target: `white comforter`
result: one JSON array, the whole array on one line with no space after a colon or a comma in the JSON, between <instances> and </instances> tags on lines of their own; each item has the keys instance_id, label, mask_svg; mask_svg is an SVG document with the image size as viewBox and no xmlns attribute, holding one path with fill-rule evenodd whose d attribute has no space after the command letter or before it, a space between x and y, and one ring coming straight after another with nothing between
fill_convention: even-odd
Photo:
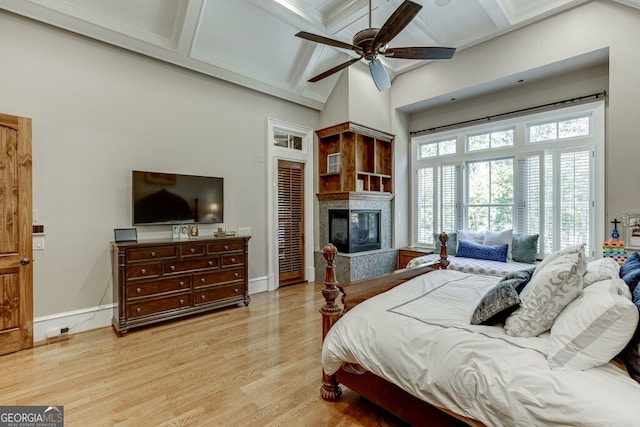
<instances>
[{"instance_id":1,"label":"white comforter","mask_svg":"<svg viewBox=\"0 0 640 427\"><path fill-rule=\"evenodd\" d=\"M345 362L355 363L388 380L427 402L492 426L640 426L640 386L621 369L611 364L583 371L550 370L546 360L546 337L518 338L507 336L501 326L470 326L471 316L480 298L500 278L439 270L421 276L358 305L342 317L327 334L322 351L323 368L327 374L333 374Z\"/></svg>"}]
</instances>

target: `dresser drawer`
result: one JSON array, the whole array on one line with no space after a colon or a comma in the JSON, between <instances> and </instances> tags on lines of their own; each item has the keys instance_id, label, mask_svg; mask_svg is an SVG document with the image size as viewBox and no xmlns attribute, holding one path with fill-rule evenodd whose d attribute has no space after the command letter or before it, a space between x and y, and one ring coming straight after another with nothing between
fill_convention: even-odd
<instances>
[{"instance_id":1,"label":"dresser drawer","mask_svg":"<svg viewBox=\"0 0 640 427\"><path fill-rule=\"evenodd\" d=\"M221 270L214 272L209 272L197 274L194 275L194 286L197 287L209 285L225 283L240 280L242 280L244 276L244 271L240 268L234 268L236 269Z\"/></svg>"},{"instance_id":2,"label":"dresser drawer","mask_svg":"<svg viewBox=\"0 0 640 427\"><path fill-rule=\"evenodd\" d=\"M127 279L131 279L152 278L159 277L162 273L162 268L160 262L156 263L149 263L128 265L126 269L126 275Z\"/></svg>"},{"instance_id":3,"label":"dresser drawer","mask_svg":"<svg viewBox=\"0 0 640 427\"><path fill-rule=\"evenodd\" d=\"M197 256L205 254L205 243L194 243L192 244L184 244L179 247L180 251L180 256L182 257Z\"/></svg>"},{"instance_id":4,"label":"dresser drawer","mask_svg":"<svg viewBox=\"0 0 640 427\"><path fill-rule=\"evenodd\" d=\"M131 249L127 250L126 257L126 262L158 259L165 259L176 258L177 252L177 246L160 246L158 247L147 247Z\"/></svg>"},{"instance_id":5,"label":"dresser drawer","mask_svg":"<svg viewBox=\"0 0 640 427\"><path fill-rule=\"evenodd\" d=\"M237 283L228 285L216 286L198 291L195 294L195 298L194 305L204 304L214 302L218 300L241 296L243 295L243 283Z\"/></svg>"},{"instance_id":6,"label":"dresser drawer","mask_svg":"<svg viewBox=\"0 0 640 427\"><path fill-rule=\"evenodd\" d=\"M228 251L240 251L244 249L243 241L228 241L226 242L212 242L207 244L207 253L223 252Z\"/></svg>"},{"instance_id":7,"label":"dresser drawer","mask_svg":"<svg viewBox=\"0 0 640 427\"><path fill-rule=\"evenodd\" d=\"M243 265L244 263L244 256L243 252L238 254L232 254L224 255L220 258L222 258L222 262L221 263L223 267L226 267L236 265Z\"/></svg>"},{"instance_id":8,"label":"dresser drawer","mask_svg":"<svg viewBox=\"0 0 640 427\"><path fill-rule=\"evenodd\" d=\"M191 305L190 294L188 293L178 295L174 295L166 297L130 303L127 307L128 316L132 318L149 315L166 311L188 307Z\"/></svg>"},{"instance_id":9,"label":"dresser drawer","mask_svg":"<svg viewBox=\"0 0 640 427\"><path fill-rule=\"evenodd\" d=\"M219 257L207 257L207 258L184 260L186 261L179 261L165 262L163 272L166 275L183 272L197 270L217 268L219 267L220 263Z\"/></svg>"},{"instance_id":10,"label":"dresser drawer","mask_svg":"<svg viewBox=\"0 0 640 427\"><path fill-rule=\"evenodd\" d=\"M178 276L170 278L152 281L133 283L127 285L126 293L128 298L142 297L170 292L190 290L191 286L191 276Z\"/></svg>"}]
</instances>

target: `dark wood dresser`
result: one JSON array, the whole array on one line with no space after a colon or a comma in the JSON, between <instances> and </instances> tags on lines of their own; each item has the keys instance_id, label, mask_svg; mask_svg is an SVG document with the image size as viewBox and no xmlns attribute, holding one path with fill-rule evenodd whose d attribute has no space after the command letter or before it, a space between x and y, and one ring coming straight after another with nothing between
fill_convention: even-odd
<instances>
[{"instance_id":1,"label":"dark wood dresser","mask_svg":"<svg viewBox=\"0 0 640 427\"><path fill-rule=\"evenodd\" d=\"M248 243L250 236L241 237L203 238L187 241L159 240L119 243L113 243L113 279L114 299L118 304L114 309L113 326L117 334L121 336L127 333L129 329L241 303L247 306L250 301L248 290Z\"/></svg>"}]
</instances>

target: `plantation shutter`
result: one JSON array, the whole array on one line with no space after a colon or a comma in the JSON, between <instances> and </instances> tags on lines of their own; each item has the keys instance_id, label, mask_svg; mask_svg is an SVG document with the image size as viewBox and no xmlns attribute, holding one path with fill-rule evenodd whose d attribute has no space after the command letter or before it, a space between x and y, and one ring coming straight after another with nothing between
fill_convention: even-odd
<instances>
[{"instance_id":1,"label":"plantation shutter","mask_svg":"<svg viewBox=\"0 0 640 427\"><path fill-rule=\"evenodd\" d=\"M434 200L435 192L434 181L435 167L425 167L417 170L417 244L433 244L434 222Z\"/></svg>"},{"instance_id":2,"label":"plantation shutter","mask_svg":"<svg viewBox=\"0 0 640 427\"><path fill-rule=\"evenodd\" d=\"M280 285L298 282L304 279L304 240L303 236L304 224L303 197L303 165L299 163L283 161L278 161L278 249Z\"/></svg>"},{"instance_id":3,"label":"plantation shutter","mask_svg":"<svg viewBox=\"0 0 640 427\"><path fill-rule=\"evenodd\" d=\"M541 226L540 221L542 208L541 191L541 156L538 154L533 155L518 159L517 164L517 176L516 217L517 221L516 226L516 233L524 235L541 234Z\"/></svg>"},{"instance_id":4,"label":"plantation shutter","mask_svg":"<svg viewBox=\"0 0 640 427\"><path fill-rule=\"evenodd\" d=\"M582 151L560 153L560 196L560 217L561 231L560 240L562 248L581 243L586 243L585 252L590 253L589 237L591 206L591 151L586 150Z\"/></svg>"},{"instance_id":5,"label":"plantation shutter","mask_svg":"<svg viewBox=\"0 0 640 427\"><path fill-rule=\"evenodd\" d=\"M440 228L434 231L439 232L444 231L449 232L453 232L457 230L462 222L462 215L461 202L462 194L459 188L459 184L461 181L462 168L458 165L445 165L440 168L440 203L439 218Z\"/></svg>"}]
</instances>

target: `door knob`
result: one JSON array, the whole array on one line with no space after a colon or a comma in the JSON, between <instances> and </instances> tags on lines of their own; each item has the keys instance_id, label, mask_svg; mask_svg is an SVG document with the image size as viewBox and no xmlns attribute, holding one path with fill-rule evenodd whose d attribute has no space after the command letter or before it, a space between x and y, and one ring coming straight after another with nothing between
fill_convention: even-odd
<instances>
[{"instance_id":1,"label":"door knob","mask_svg":"<svg viewBox=\"0 0 640 427\"><path fill-rule=\"evenodd\" d=\"M30 264L31 260L32 259L26 258L24 258L20 260L20 262L22 265L26 265Z\"/></svg>"}]
</instances>

